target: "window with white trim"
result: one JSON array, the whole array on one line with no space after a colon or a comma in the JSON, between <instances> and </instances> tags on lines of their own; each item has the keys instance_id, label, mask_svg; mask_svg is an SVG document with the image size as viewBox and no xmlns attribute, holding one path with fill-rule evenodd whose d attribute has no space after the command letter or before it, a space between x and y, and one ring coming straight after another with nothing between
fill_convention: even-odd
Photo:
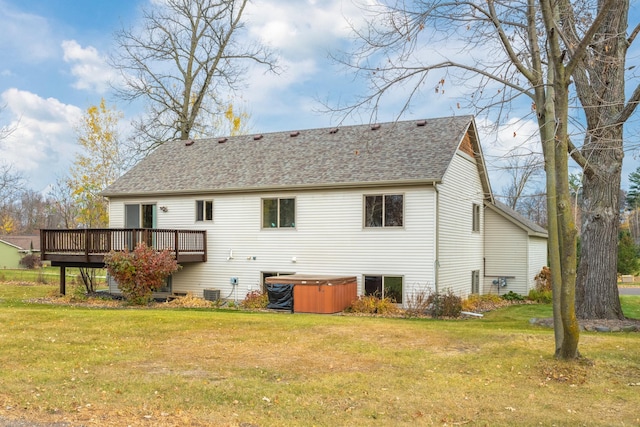
<instances>
[{"instance_id":1,"label":"window with white trim","mask_svg":"<svg viewBox=\"0 0 640 427\"><path fill-rule=\"evenodd\" d=\"M480 232L480 205L478 204L473 204L472 207L472 232Z\"/></svg>"},{"instance_id":2,"label":"window with white trim","mask_svg":"<svg viewBox=\"0 0 640 427\"><path fill-rule=\"evenodd\" d=\"M480 270L475 270L471 272L471 293L474 294L479 294L480 292Z\"/></svg>"},{"instance_id":3,"label":"window with white trim","mask_svg":"<svg viewBox=\"0 0 640 427\"><path fill-rule=\"evenodd\" d=\"M196 222L213 221L213 200L196 200Z\"/></svg>"},{"instance_id":4,"label":"window with white trim","mask_svg":"<svg viewBox=\"0 0 640 427\"><path fill-rule=\"evenodd\" d=\"M404 211L403 195L399 194L392 194L388 195L368 195L364 196L364 225L366 228L385 227L402 227Z\"/></svg>"},{"instance_id":5,"label":"window with white trim","mask_svg":"<svg viewBox=\"0 0 640 427\"><path fill-rule=\"evenodd\" d=\"M295 228L295 198L266 198L262 200L262 228Z\"/></svg>"},{"instance_id":6,"label":"window with white trim","mask_svg":"<svg viewBox=\"0 0 640 427\"><path fill-rule=\"evenodd\" d=\"M403 300L403 277L399 276L371 275L364 275L364 291L365 295L372 295L381 298L387 298L396 303L402 304Z\"/></svg>"}]
</instances>

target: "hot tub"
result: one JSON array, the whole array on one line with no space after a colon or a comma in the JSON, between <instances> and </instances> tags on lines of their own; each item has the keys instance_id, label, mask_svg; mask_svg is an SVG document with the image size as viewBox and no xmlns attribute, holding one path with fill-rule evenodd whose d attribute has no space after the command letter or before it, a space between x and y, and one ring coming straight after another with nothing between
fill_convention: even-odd
<instances>
[{"instance_id":1,"label":"hot tub","mask_svg":"<svg viewBox=\"0 0 640 427\"><path fill-rule=\"evenodd\" d=\"M327 275L297 274L296 275L276 276L269 277L265 280L267 284L289 284L293 285L293 312L310 313L328 314L340 312L347 308L357 297L357 278L354 276L335 276Z\"/></svg>"}]
</instances>

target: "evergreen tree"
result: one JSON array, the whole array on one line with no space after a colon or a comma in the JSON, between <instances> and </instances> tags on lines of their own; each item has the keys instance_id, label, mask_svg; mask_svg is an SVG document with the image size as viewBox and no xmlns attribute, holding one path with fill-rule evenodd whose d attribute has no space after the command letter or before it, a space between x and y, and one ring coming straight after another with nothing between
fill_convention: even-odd
<instances>
[{"instance_id":1,"label":"evergreen tree","mask_svg":"<svg viewBox=\"0 0 640 427\"><path fill-rule=\"evenodd\" d=\"M635 274L638 270L639 263L638 256L638 248L635 244L633 238L628 230L620 231L620 235L618 247L618 266L617 270L619 274L627 275L628 274Z\"/></svg>"},{"instance_id":2,"label":"evergreen tree","mask_svg":"<svg viewBox=\"0 0 640 427\"><path fill-rule=\"evenodd\" d=\"M632 210L640 207L640 166L636 170L629 175L630 187L626 198L627 206Z\"/></svg>"}]
</instances>

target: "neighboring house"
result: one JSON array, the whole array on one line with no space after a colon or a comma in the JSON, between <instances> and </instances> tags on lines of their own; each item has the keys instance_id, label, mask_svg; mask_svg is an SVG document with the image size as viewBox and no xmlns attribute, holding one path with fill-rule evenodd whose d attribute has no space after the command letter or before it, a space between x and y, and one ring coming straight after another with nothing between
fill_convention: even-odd
<instances>
[{"instance_id":1,"label":"neighboring house","mask_svg":"<svg viewBox=\"0 0 640 427\"><path fill-rule=\"evenodd\" d=\"M0 237L0 269L11 269L24 268L20 265L20 261L25 255L32 254L39 254L40 250L40 237L36 235L32 236L22 236L4 235Z\"/></svg>"},{"instance_id":2,"label":"neighboring house","mask_svg":"<svg viewBox=\"0 0 640 427\"><path fill-rule=\"evenodd\" d=\"M222 298L243 299L248 290L261 288L266 277L291 273L351 276L358 277L358 293L389 296L404 304L417 293L450 290L463 297L471 293L527 292L532 275L546 264L546 243L543 230L536 234L540 241L530 245L521 239L523 227L515 215L498 215L504 208L495 208L474 120L470 115L435 119L229 137L164 143L102 193L109 199L110 228L148 228L206 230L206 262L190 263L172 277L170 291L203 296L204 289L218 289ZM509 255L523 254L500 263L502 242L512 242ZM488 273L510 278L504 288L493 287ZM499 217L486 227L487 215Z\"/></svg>"}]
</instances>

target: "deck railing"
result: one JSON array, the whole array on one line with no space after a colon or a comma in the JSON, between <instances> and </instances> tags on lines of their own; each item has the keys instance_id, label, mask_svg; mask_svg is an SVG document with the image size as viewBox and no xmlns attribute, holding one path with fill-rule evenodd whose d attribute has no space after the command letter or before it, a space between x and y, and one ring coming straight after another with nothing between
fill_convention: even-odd
<instances>
[{"instance_id":1,"label":"deck railing","mask_svg":"<svg viewBox=\"0 0 640 427\"><path fill-rule=\"evenodd\" d=\"M149 229L99 228L101 229L43 229L40 234L41 240L41 256L43 260L60 261L84 258L87 263L103 259L104 255L113 250L118 251L127 249L132 250L139 244L143 242L157 250L170 250L175 256L178 261L183 260L206 261L206 231L200 230Z\"/></svg>"}]
</instances>

